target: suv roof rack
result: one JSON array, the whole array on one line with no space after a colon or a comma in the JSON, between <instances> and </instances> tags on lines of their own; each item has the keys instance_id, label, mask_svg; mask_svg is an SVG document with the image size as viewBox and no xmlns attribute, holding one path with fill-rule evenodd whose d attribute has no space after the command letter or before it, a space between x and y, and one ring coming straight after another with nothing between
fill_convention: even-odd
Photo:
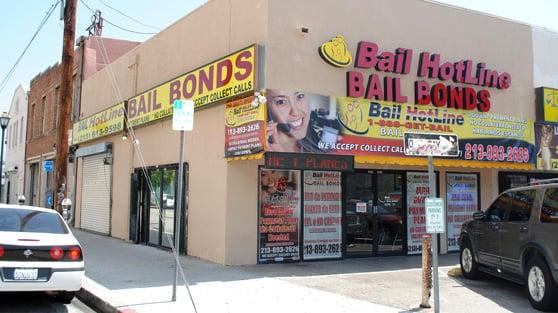
<instances>
[{"instance_id":1,"label":"suv roof rack","mask_svg":"<svg viewBox=\"0 0 558 313\"><path fill-rule=\"evenodd\" d=\"M558 178L553 178L551 179L535 180L528 183L523 186L531 186L547 184L558 183Z\"/></svg>"}]
</instances>

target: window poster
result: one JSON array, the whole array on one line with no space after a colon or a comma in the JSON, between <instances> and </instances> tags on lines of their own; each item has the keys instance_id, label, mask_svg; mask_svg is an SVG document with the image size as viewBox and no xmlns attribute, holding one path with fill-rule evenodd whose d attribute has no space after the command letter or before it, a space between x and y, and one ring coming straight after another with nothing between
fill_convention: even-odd
<instances>
[{"instance_id":1,"label":"window poster","mask_svg":"<svg viewBox=\"0 0 558 313\"><path fill-rule=\"evenodd\" d=\"M260 169L260 203L258 225L259 232L258 249L258 261L262 263L269 262L279 262L300 260L299 246L300 230L299 228L301 211L300 208L301 197L300 184L300 171L296 170L278 170Z\"/></svg>"},{"instance_id":2,"label":"window poster","mask_svg":"<svg viewBox=\"0 0 558 313\"><path fill-rule=\"evenodd\" d=\"M304 171L304 231L303 255L305 260L332 258L341 258L342 231L341 220L341 172L331 171Z\"/></svg>"},{"instance_id":3,"label":"window poster","mask_svg":"<svg viewBox=\"0 0 558 313\"><path fill-rule=\"evenodd\" d=\"M476 174L468 174L446 173L447 207L447 221L448 251L459 251L459 238L462 224L467 221L472 220L474 212L478 210L478 178Z\"/></svg>"},{"instance_id":4,"label":"window poster","mask_svg":"<svg viewBox=\"0 0 558 313\"><path fill-rule=\"evenodd\" d=\"M429 182L429 177L428 173L418 172L407 172L407 205L408 209L407 216L407 232L408 236L407 247L409 255L416 254L420 254L422 250L422 236L426 234L425 199L430 195Z\"/></svg>"}]
</instances>

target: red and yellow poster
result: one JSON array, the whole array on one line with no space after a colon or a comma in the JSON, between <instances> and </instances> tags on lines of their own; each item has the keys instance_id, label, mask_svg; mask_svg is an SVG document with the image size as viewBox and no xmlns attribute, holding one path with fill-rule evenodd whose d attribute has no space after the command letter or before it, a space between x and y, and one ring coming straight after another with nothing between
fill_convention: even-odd
<instances>
[{"instance_id":1,"label":"red and yellow poster","mask_svg":"<svg viewBox=\"0 0 558 313\"><path fill-rule=\"evenodd\" d=\"M512 116L489 112L481 112L379 101L342 97L328 97L297 91L267 90L268 114L266 132L267 151L292 152L305 152L352 155L361 156L371 155L389 157L404 157L403 133L410 132L456 134L459 140L459 160L519 163L534 163L534 142L533 121L523 117Z\"/></svg>"},{"instance_id":2,"label":"red and yellow poster","mask_svg":"<svg viewBox=\"0 0 558 313\"><path fill-rule=\"evenodd\" d=\"M259 219L258 262L262 263L269 262L274 262L295 261L300 260L299 246L300 240L300 221L301 213L300 204L301 196L300 171L296 170L274 170L260 169L260 198Z\"/></svg>"},{"instance_id":3,"label":"red and yellow poster","mask_svg":"<svg viewBox=\"0 0 558 313\"><path fill-rule=\"evenodd\" d=\"M226 103L225 112L225 157L235 157L263 152L264 148L265 126L265 104L252 105L253 97L249 97Z\"/></svg>"}]
</instances>

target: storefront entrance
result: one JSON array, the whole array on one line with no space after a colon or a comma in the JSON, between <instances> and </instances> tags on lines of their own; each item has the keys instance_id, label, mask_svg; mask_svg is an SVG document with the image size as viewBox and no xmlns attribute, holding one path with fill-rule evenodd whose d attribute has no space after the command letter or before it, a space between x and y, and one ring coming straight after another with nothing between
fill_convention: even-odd
<instances>
[{"instance_id":1,"label":"storefront entrance","mask_svg":"<svg viewBox=\"0 0 558 313\"><path fill-rule=\"evenodd\" d=\"M130 228L130 239L136 242L169 248L174 241L176 220L176 204L178 169L178 165L173 165L143 170L137 169L132 177L132 200ZM181 238L186 238L185 220L187 210L185 205L186 201L183 201L183 209L181 225ZM181 240L180 251L185 252L184 240ZM185 177L188 177L188 167L185 165ZM188 190L186 181L185 179L184 190ZM184 193L186 199L187 192Z\"/></svg>"},{"instance_id":2,"label":"storefront entrance","mask_svg":"<svg viewBox=\"0 0 558 313\"><path fill-rule=\"evenodd\" d=\"M364 256L398 254L403 254L406 240L405 224L404 181L404 172L382 171L356 171L352 173L346 173L344 180L344 200L346 239L346 250L347 256Z\"/></svg>"}]
</instances>

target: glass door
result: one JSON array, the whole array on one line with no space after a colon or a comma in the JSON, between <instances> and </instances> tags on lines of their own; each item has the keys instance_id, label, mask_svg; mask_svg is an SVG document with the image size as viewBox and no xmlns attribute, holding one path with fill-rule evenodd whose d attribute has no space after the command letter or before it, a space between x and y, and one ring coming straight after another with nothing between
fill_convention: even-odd
<instances>
[{"instance_id":1,"label":"glass door","mask_svg":"<svg viewBox=\"0 0 558 313\"><path fill-rule=\"evenodd\" d=\"M148 225L149 230L148 233L148 243L156 245L160 245L161 222L160 215L160 208L162 208L162 203L160 198L162 181L162 172L157 169L155 170L149 170L149 176L151 184L152 185L146 184L150 190L149 198Z\"/></svg>"},{"instance_id":2,"label":"glass door","mask_svg":"<svg viewBox=\"0 0 558 313\"><path fill-rule=\"evenodd\" d=\"M161 204L162 218L162 245L170 248L171 246L170 242L174 243L175 214L175 208L176 210L175 201L176 197L175 186L177 173L177 169L171 168L167 168L162 170L163 179L162 184L162 200Z\"/></svg>"},{"instance_id":3,"label":"glass door","mask_svg":"<svg viewBox=\"0 0 558 313\"><path fill-rule=\"evenodd\" d=\"M399 172L371 171L346 173L344 182L345 194L345 217L346 251L349 256L364 256L394 254L402 254L404 250L404 244L406 236L404 223L405 213L403 186L403 173Z\"/></svg>"},{"instance_id":4,"label":"glass door","mask_svg":"<svg viewBox=\"0 0 558 313\"><path fill-rule=\"evenodd\" d=\"M377 250L378 254L403 254L403 244L405 240L404 214L403 197L402 190L403 174L395 172L387 172L377 171L377 197L376 214L378 225L378 241Z\"/></svg>"},{"instance_id":5,"label":"glass door","mask_svg":"<svg viewBox=\"0 0 558 313\"><path fill-rule=\"evenodd\" d=\"M365 256L373 254L374 239L376 232L376 223L373 211L375 195L375 188L373 172L357 172L346 174L344 186L345 188L345 206L346 250L348 255L357 256Z\"/></svg>"},{"instance_id":6,"label":"glass door","mask_svg":"<svg viewBox=\"0 0 558 313\"><path fill-rule=\"evenodd\" d=\"M131 239L137 238L138 241L151 245L160 246L170 248L175 239L176 212L177 202L176 202L178 178L178 165L171 165L162 167L149 169L145 171L141 169L136 169L136 174L137 178L132 177L132 192L136 193L132 198L132 202L130 227ZM187 225L188 181L188 166L186 163L184 167L183 203L181 222L181 239L179 251L185 252L185 240L187 233L185 225ZM133 234L132 226L137 223L138 234Z\"/></svg>"},{"instance_id":7,"label":"glass door","mask_svg":"<svg viewBox=\"0 0 558 313\"><path fill-rule=\"evenodd\" d=\"M149 171L149 175L151 186L149 194L149 207L147 220L149 221L148 228L148 243L155 245L159 245L167 247L171 246L170 242L174 242L175 214L176 179L177 173L177 168L164 168L162 169L154 169ZM145 186L149 189L149 182Z\"/></svg>"}]
</instances>

